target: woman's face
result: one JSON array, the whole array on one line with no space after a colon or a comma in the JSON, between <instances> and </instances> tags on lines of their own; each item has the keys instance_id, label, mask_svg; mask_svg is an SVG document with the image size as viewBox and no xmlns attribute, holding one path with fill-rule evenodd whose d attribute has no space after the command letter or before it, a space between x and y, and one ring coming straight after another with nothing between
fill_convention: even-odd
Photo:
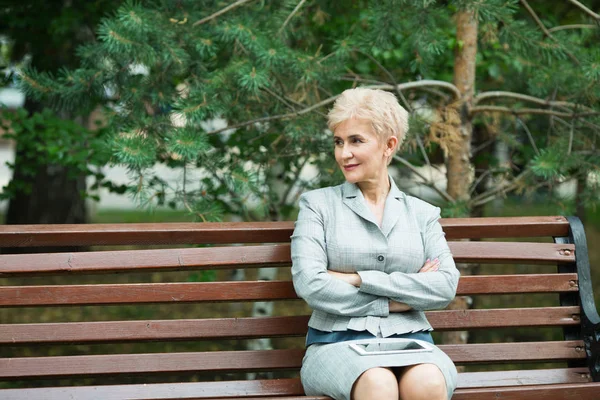
<instances>
[{"instance_id":1,"label":"woman's face","mask_svg":"<svg viewBox=\"0 0 600 400\"><path fill-rule=\"evenodd\" d=\"M352 118L343 122L337 126L334 132L335 158L343 173L347 181L351 183L358 183L366 181L379 180L383 173L387 178L387 162L388 152L385 145L381 141L373 129L370 120Z\"/></svg>"}]
</instances>

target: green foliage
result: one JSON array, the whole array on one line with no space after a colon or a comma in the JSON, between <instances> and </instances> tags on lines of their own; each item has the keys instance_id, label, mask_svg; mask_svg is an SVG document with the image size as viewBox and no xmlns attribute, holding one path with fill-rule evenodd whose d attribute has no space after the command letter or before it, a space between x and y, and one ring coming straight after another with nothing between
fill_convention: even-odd
<instances>
[{"instance_id":1,"label":"green foliage","mask_svg":"<svg viewBox=\"0 0 600 400\"><path fill-rule=\"evenodd\" d=\"M104 18L96 29L97 41L78 48L81 67L52 72L24 67L20 81L28 94L70 110L86 110L99 103L106 105L111 161L128 166L134 183L127 188L143 204L184 208L199 220L220 220L227 212L241 215L246 219L284 218L291 215L298 193L304 189L338 183L343 179L331 156L332 145L323 118L335 95L351 85L388 85L429 79L450 83L455 73L455 53L465 45L456 38L455 14L463 9L475 11L479 24L476 91L508 91L538 97L534 101L502 95L481 101L477 106L492 105L514 110L537 107L545 111L516 116L509 113L480 112L465 116L492 132L490 141L507 146L511 160L497 161L484 145L485 154L475 154L473 160L488 162L489 169L485 174L520 192L551 186L571 176L593 173L599 169L596 141L600 124L597 114L600 95L599 29L567 29L545 34L518 0L453 1L449 2L387 0L375 2L318 0L301 4L295 0L250 2L217 16L226 4L220 1L160 1L145 3L129 1ZM454 109L455 95L440 85L406 90L402 95L414 111L407 148L402 155L416 166L427 165L429 156L443 162L442 150L450 152L463 118ZM533 4L545 27L586 22L586 16L568 5L553 5ZM184 170L178 185L153 177L150 168L158 162ZM447 206L447 215L466 215L476 203L493 197L493 195ZM315 176L302 175L310 167L317 171ZM215 121L224 121L229 130L219 128ZM561 101L559 105L547 107L547 100ZM549 117L549 111L560 113Z\"/></svg>"},{"instance_id":2,"label":"green foliage","mask_svg":"<svg viewBox=\"0 0 600 400\"><path fill-rule=\"evenodd\" d=\"M94 177L96 181L91 189L98 188L104 177L99 168L107 163L109 157L103 140L104 130L91 131L72 121L59 118L49 109L45 109L41 112L30 115L23 109L12 111L1 109L0 118L3 122L3 127L8 133L4 134L4 138L16 140L16 152L22 155L23 163L20 170L23 180L12 180L5 186L0 194L0 199L8 199L15 196L17 192L31 193L33 179L41 168L50 168L57 165L65 167L68 171L67 179L75 179L82 174ZM80 193L87 196L98 199L89 193ZM7 163L9 167L14 168L14 164Z\"/></svg>"}]
</instances>

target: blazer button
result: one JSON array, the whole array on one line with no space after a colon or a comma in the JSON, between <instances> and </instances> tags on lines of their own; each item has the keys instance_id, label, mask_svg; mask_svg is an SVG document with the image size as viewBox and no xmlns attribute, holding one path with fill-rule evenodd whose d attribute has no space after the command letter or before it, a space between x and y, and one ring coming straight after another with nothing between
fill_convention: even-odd
<instances>
[{"instance_id":1,"label":"blazer button","mask_svg":"<svg viewBox=\"0 0 600 400\"><path fill-rule=\"evenodd\" d=\"M386 258L382 255L379 255L377 258L377 259L379 262L383 262L385 259Z\"/></svg>"}]
</instances>

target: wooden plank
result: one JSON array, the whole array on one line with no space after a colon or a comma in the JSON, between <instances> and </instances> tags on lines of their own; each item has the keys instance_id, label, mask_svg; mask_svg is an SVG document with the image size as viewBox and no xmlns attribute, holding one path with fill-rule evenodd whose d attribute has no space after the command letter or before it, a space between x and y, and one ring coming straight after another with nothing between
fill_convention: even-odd
<instances>
[{"instance_id":1,"label":"wooden plank","mask_svg":"<svg viewBox=\"0 0 600 400\"><path fill-rule=\"evenodd\" d=\"M77 377L88 376L109 376L135 374L155 374L196 373L206 371L236 372L289 369L296 369L300 367L304 351L299 349L289 350L241 351L224 351L136 354L95 355L87 356L26 357L22 358L0 358L0 379Z\"/></svg>"},{"instance_id":2,"label":"wooden plank","mask_svg":"<svg viewBox=\"0 0 600 400\"><path fill-rule=\"evenodd\" d=\"M7 358L0 359L0 378L7 379L32 378L48 378L135 374L157 374L194 373L204 371L246 371L292 369L300 369L304 350L295 349L291 350L233 351L139 354L41 357ZM462 364L479 363L558 361L585 359L585 353L582 341L559 341L553 342L502 343L457 345L444 345L438 346L456 363Z\"/></svg>"},{"instance_id":3,"label":"wooden plank","mask_svg":"<svg viewBox=\"0 0 600 400\"><path fill-rule=\"evenodd\" d=\"M35 400L39 399L52 400L61 400L68 398L95 400L120 400L124 398L133 400L148 399L168 399L197 398L206 399L210 397L219 398L246 398L256 396L283 396L287 399L302 395L303 391L299 378L284 379L208 382L189 382L129 385L110 385L79 387L61 387L14 389L0 390L0 398L7 400ZM501 387L527 385L537 385L540 390L546 391L550 389L556 391L557 386L546 386L560 384L567 389L567 393L574 388L563 384L576 384L577 389L591 382L585 377L587 370L583 368L570 369L524 370L516 371L462 373L458 375L458 388L455 395L465 397L469 392L465 388L481 387L482 388L493 387L493 393L503 393ZM299 399L307 400L314 397L303 396ZM598 383L591 383L591 387L598 388ZM510 393L505 389L504 393Z\"/></svg>"},{"instance_id":4,"label":"wooden plank","mask_svg":"<svg viewBox=\"0 0 600 400\"><path fill-rule=\"evenodd\" d=\"M239 246L150 250L108 251L69 253L14 254L0 256L0 276L23 275L64 274L121 272L125 271L134 272L148 271L148 272L176 270L238 268L254 268L262 266L273 266L290 264L290 244Z\"/></svg>"},{"instance_id":5,"label":"wooden plank","mask_svg":"<svg viewBox=\"0 0 600 400\"><path fill-rule=\"evenodd\" d=\"M164 303L212 302L227 301L259 301L279 299L297 299L292 283L288 281L277 281L261 282L218 282L184 283L130 284L67 285L39 286L26 286L0 287L0 306L25 306L88 305Z\"/></svg>"},{"instance_id":6,"label":"wooden plank","mask_svg":"<svg viewBox=\"0 0 600 400\"><path fill-rule=\"evenodd\" d=\"M479 363L516 362L538 362L581 359L585 359L585 353L583 341L549 341L545 342L492 343L459 345L442 345L438 346L456 363L466 364Z\"/></svg>"},{"instance_id":7,"label":"wooden plank","mask_svg":"<svg viewBox=\"0 0 600 400\"><path fill-rule=\"evenodd\" d=\"M439 220L441 223L448 239L476 238L543 237L568 236L569 228L569 224L566 218L562 216L544 216L540 217L497 217L475 218L448 218Z\"/></svg>"},{"instance_id":8,"label":"wooden plank","mask_svg":"<svg viewBox=\"0 0 600 400\"><path fill-rule=\"evenodd\" d=\"M0 344L7 345L58 344L125 342L136 341L223 339L240 339L288 336L302 336L306 334L309 316L288 316L282 317L232 318L191 319L181 320L155 320L88 322L24 324L0 324ZM548 307L546 308L523 308L509 309L432 311L426 313L428 319L436 330L487 328L554 326L579 325L579 307Z\"/></svg>"},{"instance_id":9,"label":"wooden plank","mask_svg":"<svg viewBox=\"0 0 600 400\"><path fill-rule=\"evenodd\" d=\"M240 397L263 396L298 396L304 393L302 386L299 379L282 379L233 381L209 382L187 382L129 385L108 385L80 387L60 387L0 390L0 398L4 400L54 400L75 399L98 400L117 400L128 399L132 400L151 399L187 399L199 396L212 397Z\"/></svg>"},{"instance_id":10,"label":"wooden plank","mask_svg":"<svg viewBox=\"0 0 600 400\"><path fill-rule=\"evenodd\" d=\"M452 400L539 400L597 400L600 392L600 382L591 382L588 383L559 384L555 385L523 386L500 388L457 389L452 397Z\"/></svg>"},{"instance_id":11,"label":"wooden plank","mask_svg":"<svg viewBox=\"0 0 600 400\"><path fill-rule=\"evenodd\" d=\"M592 382L588 368L569 368L547 369L497 371L473 372L458 373L457 388L463 388L506 387L507 386L532 385L543 385L573 383L585 383Z\"/></svg>"},{"instance_id":12,"label":"wooden plank","mask_svg":"<svg viewBox=\"0 0 600 400\"><path fill-rule=\"evenodd\" d=\"M450 241L448 243L454 259L457 262L474 263L510 263L547 264L568 263L575 262L575 246L571 244L539 243L521 242L456 242Z\"/></svg>"},{"instance_id":13,"label":"wooden plank","mask_svg":"<svg viewBox=\"0 0 600 400\"><path fill-rule=\"evenodd\" d=\"M456 291L458 295L497 294L536 293L570 292L574 292L578 291L578 278L576 273L567 273L561 274L555 273L553 274L533 274L511 275L492 275L462 276L459 281L459 285Z\"/></svg>"},{"instance_id":14,"label":"wooden plank","mask_svg":"<svg viewBox=\"0 0 600 400\"><path fill-rule=\"evenodd\" d=\"M565 326L580 324L580 308L575 306L573 307L550 307L528 308L494 309L460 310L430 311L426 313L427 318L434 328L441 331L452 330L491 328L528 327Z\"/></svg>"},{"instance_id":15,"label":"wooden plank","mask_svg":"<svg viewBox=\"0 0 600 400\"><path fill-rule=\"evenodd\" d=\"M0 255L0 276L48 274L64 274L91 273L156 271L202 269L239 268L253 268L265 265L291 265L290 244L277 244L279 245L239 246L177 249L115 251L106 251L75 253L51 253L12 255ZM481 242L448 242L456 262L552 264L574 262L575 255L574 244L537 243Z\"/></svg>"},{"instance_id":16,"label":"wooden plank","mask_svg":"<svg viewBox=\"0 0 600 400\"><path fill-rule=\"evenodd\" d=\"M0 307L33 306L64 306L85 305L173 303L239 301L285 300L298 298L291 281L244 281L240 282L160 283L124 284L56 285L22 286L0 286ZM457 295L529 293L543 293L577 291L576 274L568 274L551 274L468 276L461 277L457 291Z\"/></svg>"},{"instance_id":17,"label":"wooden plank","mask_svg":"<svg viewBox=\"0 0 600 400\"><path fill-rule=\"evenodd\" d=\"M242 339L268 337L293 336L302 336L306 334L309 316L288 316L284 317L224 318L177 320L158 320L56 323L34 324L6 324L0 325L0 344L7 344L22 345L29 344L92 343L140 341L176 340L225 339Z\"/></svg>"},{"instance_id":18,"label":"wooden plank","mask_svg":"<svg viewBox=\"0 0 600 400\"><path fill-rule=\"evenodd\" d=\"M53 225L0 225L0 242L3 247L66 246L117 245L164 245L187 244L267 243L288 242L293 230L293 221L284 222L251 222L199 223L147 223L125 224L75 224Z\"/></svg>"},{"instance_id":19,"label":"wooden plank","mask_svg":"<svg viewBox=\"0 0 600 400\"><path fill-rule=\"evenodd\" d=\"M160 245L193 244L255 243L288 242L293 230L293 221L282 222L251 222L199 223L151 223L129 224L84 224L46 225L0 225L0 243L4 247L119 245ZM441 219L440 222L449 239L468 238L567 236L569 225L565 217L557 216L544 217L460 218Z\"/></svg>"}]
</instances>

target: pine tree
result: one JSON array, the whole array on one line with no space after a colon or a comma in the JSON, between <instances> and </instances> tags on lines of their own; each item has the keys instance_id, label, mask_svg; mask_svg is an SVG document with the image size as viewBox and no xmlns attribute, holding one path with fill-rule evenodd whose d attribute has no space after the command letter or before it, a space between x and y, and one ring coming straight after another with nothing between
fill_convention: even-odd
<instances>
[{"instance_id":1,"label":"pine tree","mask_svg":"<svg viewBox=\"0 0 600 400\"><path fill-rule=\"evenodd\" d=\"M83 67L55 74L29 69L22 71L22 83L30 95L52 100L60 108L90 108L99 103L105 104L112 134L109 142L115 163L127 165L135 179L138 199L150 203L182 205L201 220L220 219L224 212L240 214L248 219L288 217L297 193L304 189L342 181L331 156L331 136L325 129L324 113L343 89L357 85L391 90L413 115L406 149L396 157L394 165L412 172L438 193L446 216L463 216L501 195L539 192L551 197L553 186L570 178L578 178L580 201L589 205L599 202L600 186L597 179L600 160L597 143L600 132L600 15L579 1L530 5L526 0L436 1L431 0L331 1L219 1L163 0L147 5L130 1L104 20L97 29L98 41L79 49ZM174 167L200 167L203 175L192 179L185 173L176 188L150 175L150 168L158 161ZM439 187L416 167L433 164L436 158L446 164L447 188ZM300 174L309 165L320 171L316 180L305 181ZM489 149L502 145L511 158L498 161ZM227 121L224 128L208 127L205 122L219 118Z\"/></svg>"},{"instance_id":2,"label":"pine tree","mask_svg":"<svg viewBox=\"0 0 600 400\"><path fill-rule=\"evenodd\" d=\"M99 103L106 105L112 132L110 143L115 163L127 165L135 178L137 195L141 201L184 206L201 220L220 219L224 212L240 213L247 219L279 218L288 214L296 192L304 188L340 181L330 156L330 137L324 130L323 114L343 88L359 84L394 91L410 111L425 107L434 111L434 117L424 117L416 110L407 150L397 160L407 168L430 163L428 155L441 148L446 157L448 184L446 191L427 181L449 203L444 207L449 215L459 215L511 191L529 192L552 186L570 177L587 176L598 169L597 139L599 131L598 104L600 74L597 14L573 0L562 15L537 13L526 1L490 0L479 2L391 1L372 2L291 1L269 2L238 1L228 5L218 1L161 1L150 6L130 1L102 21L97 30L98 41L78 49L83 67L51 74L33 69L22 70L22 81L29 94L50 100L63 109L89 109ZM492 140L508 144L518 169L493 164L485 174L499 182L491 189L472 196L475 180L471 142L474 123L494 132ZM205 172L201 178L184 177L175 188L148 173L156 161L175 167L200 167ZM308 165L315 165L321 173L315 182L301 182L300 172ZM589 184L582 194L588 203L598 198L598 184ZM223 118L228 126L218 129L206 128L206 120ZM284 185L282 194L273 190Z\"/></svg>"},{"instance_id":3,"label":"pine tree","mask_svg":"<svg viewBox=\"0 0 600 400\"><path fill-rule=\"evenodd\" d=\"M9 203L4 220L7 224L72 223L84 223L88 221L86 202L86 178L97 174L89 169L98 160L93 143L101 137L100 132L87 129L88 125L93 126L88 116L81 113L46 112L44 102L27 97L24 106L28 113L0 111L3 127L10 121L15 143L15 161L11 166L13 176L9 185L3 188L0 197ZM47 73L54 73L63 68L76 68L79 64L75 51L80 44L95 39L93 28L107 10L111 10L123 2L118 0L101 0L90 2L54 1L31 0L27 1L3 0L0 9L0 35L4 44L0 62L8 79L12 81L11 66L27 64ZM5 252L23 251L15 248L1 250ZM48 252L51 248L37 250Z\"/></svg>"}]
</instances>

